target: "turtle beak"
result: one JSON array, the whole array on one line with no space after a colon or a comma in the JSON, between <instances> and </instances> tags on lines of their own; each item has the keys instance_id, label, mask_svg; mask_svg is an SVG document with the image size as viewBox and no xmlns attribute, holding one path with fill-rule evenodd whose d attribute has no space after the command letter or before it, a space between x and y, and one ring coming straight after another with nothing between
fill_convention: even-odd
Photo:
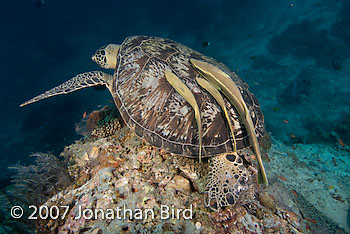
<instances>
[{"instance_id":1,"label":"turtle beak","mask_svg":"<svg viewBox=\"0 0 350 234\"><path fill-rule=\"evenodd\" d=\"M96 62L96 58L95 55L92 55L91 57L92 61Z\"/></svg>"}]
</instances>

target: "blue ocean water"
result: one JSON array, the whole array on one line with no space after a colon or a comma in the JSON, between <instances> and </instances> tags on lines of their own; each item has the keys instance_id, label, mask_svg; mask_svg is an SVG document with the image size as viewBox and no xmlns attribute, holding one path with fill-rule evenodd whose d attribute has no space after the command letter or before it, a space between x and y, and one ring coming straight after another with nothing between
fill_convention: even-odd
<instances>
[{"instance_id":1,"label":"blue ocean water","mask_svg":"<svg viewBox=\"0 0 350 234\"><path fill-rule=\"evenodd\" d=\"M0 13L0 58L1 70L0 103L2 107L0 114L0 187L8 186L11 173L7 168L19 162L28 163L33 160L27 156L32 152L45 152L50 151L57 155L69 144L80 138L75 131L75 124L79 122L84 112L89 112L108 103L111 98L107 90L99 91L92 89L85 89L69 95L48 99L24 108L18 107L22 102L55 86L82 72L101 69L90 58L97 48L110 43L121 43L125 37L132 35L149 35L170 38L225 63L249 84L251 90L258 99L265 117L266 128L274 138L290 146L296 143L309 144L317 143L337 146L350 145L350 1L312 0L278 1L209 0L175 1L108 0L98 1L77 0L13 1L6 0L1 2ZM349 172L344 172L343 176L349 176ZM206 41L209 46L203 46Z\"/></svg>"}]
</instances>

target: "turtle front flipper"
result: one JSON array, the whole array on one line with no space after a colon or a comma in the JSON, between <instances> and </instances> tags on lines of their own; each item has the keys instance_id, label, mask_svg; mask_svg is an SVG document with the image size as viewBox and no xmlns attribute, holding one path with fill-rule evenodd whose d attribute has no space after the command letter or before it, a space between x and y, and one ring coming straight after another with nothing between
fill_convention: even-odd
<instances>
[{"instance_id":1,"label":"turtle front flipper","mask_svg":"<svg viewBox=\"0 0 350 234\"><path fill-rule=\"evenodd\" d=\"M54 88L49 90L44 93L33 98L25 102L20 105L22 107L29 104L54 96L59 95L66 94L88 87L100 85L106 85L108 88L110 82L113 78L113 76L100 71L94 71L90 72L86 72L78 75L69 80L62 84Z\"/></svg>"},{"instance_id":2,"label":"turtle front flipper","mask_svg":"<svg viewBox=\"0 0 350 234\"><path fill-rule=\"evenodd\" d=\"M250 142L257 157L259 167L258 174L258 182L261 184L268 184L266 173L262 162L261 155L257 138L255 133L255 129L248 109L238 88L234 81L223 71L209 63L194 59L190 59L191 64L198 70L200 74L221 91L229 100L234 106L242 119L244 125L248 134Z\"/></svg>"},{"instance_id":3,"label":"turtle front flipper","mask_svg":"<svg viewBox=\"0 0 350 234\"><path fill-rule=\"evenodd\" d=\"M195 113L194 113L197 124L198 129L199 141L199 162L201 162L201 158L202 140L202 129L201 118L199 108L196 100L193 94L187 86L173 73L169 71L165 71L165 76L167 80L178 93L191 105L194 110Z\"/></svg>"},{"instance_id":4,"label":"turtle front flipper","mask_svg":"<svg viewBox=\"0 0 350 234\"><path fill-rule=\"evenodd\" d=\"M208 176L208 182L206 186L206 205L213 210L219 210L221 207L226 206L234 205L237 201L242 193L248 189L248 173L246 169L240 156L236 153L225 153L218 156L212 157L210 160L210 170Z\"/></svg>"}]
</instances>

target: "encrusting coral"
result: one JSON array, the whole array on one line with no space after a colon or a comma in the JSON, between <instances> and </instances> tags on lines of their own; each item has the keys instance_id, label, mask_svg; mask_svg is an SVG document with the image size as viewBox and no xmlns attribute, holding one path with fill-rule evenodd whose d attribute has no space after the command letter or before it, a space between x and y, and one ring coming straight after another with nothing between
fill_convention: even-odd
<instances>
[{"instance_id":1,"label":"encrusting coral","mask_svg":"<svg viewBox=\"0 0 350 234\"><path fill-rule=\"evenodd\" d=\"M113 135L114 125L118 124L117 123L117 118L119 114L116 108L111 106L106 105L102 109L93 111L88 114L84 113L81 122L76 124L75 129L78 135L82 135L86 137L93 135L96 137L104 137L108 136Z\"/></svg>"},{"instance_id":2,"label":"encrusting coral","mask_svg":"<svg viewBox=\"0 0 350 234\"><path fill-rule=\"evenodd\" d=\"M116 132L118 130L122 127L121 126L118 120L119 119L113 119L99 126L97 126L92 130L91 135L91 136L99 138L105 138L103 137L113 136Z\"/></svg>"}]
</instances>

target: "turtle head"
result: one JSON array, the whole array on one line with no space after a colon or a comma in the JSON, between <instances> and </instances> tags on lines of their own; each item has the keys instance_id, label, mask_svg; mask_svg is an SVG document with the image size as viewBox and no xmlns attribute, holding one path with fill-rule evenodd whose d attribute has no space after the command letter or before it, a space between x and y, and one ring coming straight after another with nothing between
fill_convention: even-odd
<instances>
[{"instance_id":1,"label":"turtle head","mask_svg":"<svg viewBox=\"0 0 350 234\"><path fill-rule=\"evenodd\" d=\"M115 69L116 67L117 60L117 56L119 49L120 46L117 44L109 44L109 45L101 47L102 48L98 49L92 57L92 60L97 63L100 67L108 69Z\"/></svg>"}]
</instances>

